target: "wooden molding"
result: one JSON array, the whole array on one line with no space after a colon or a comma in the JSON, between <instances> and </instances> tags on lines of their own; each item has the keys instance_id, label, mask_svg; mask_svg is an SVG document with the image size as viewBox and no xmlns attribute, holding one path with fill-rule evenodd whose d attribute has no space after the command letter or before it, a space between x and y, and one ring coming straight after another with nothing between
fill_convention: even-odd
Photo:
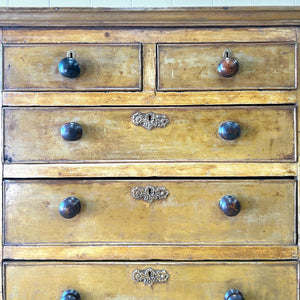
<instances>
[{"instance_id":1,"label":"wooden molding","mask_svg":"<svg viewBox=\"0 0 300 300\"><path fill-rule=\"evenodd\" d=\"M97 26L105 27L112 26L128 26L132 27L139 26L164 27L171 26L184 27L203 26L274 26L300 25L300 7L226 7L206 8L175 8L157 9L153 8L145 9L126 9L80 8L0 8L0 26L17 27L49 27L74 26L78 27Z\"/></svg>"}]
</instances>

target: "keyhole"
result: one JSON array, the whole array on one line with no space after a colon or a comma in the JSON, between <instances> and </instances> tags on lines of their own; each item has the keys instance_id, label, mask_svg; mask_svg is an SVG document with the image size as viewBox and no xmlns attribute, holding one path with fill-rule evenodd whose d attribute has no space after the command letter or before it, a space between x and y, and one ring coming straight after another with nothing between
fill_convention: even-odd
<instances>
[{"instance_id":1,"label":"keyhole","mask_svg":"<svg viewBox=\"0 0 300 300\"><path fill-rule=\"evenodd\" d=\"M73 50L69 50L67 53L67 57L72 58L76 59L75 58L75 51Z\"/></svg>"},{"instance_id":2,"label":"keyhole","mask_svg":"<svg viewBox=\"0 0 300 300\"><path fill-rule=\"evenodd\" d=\"M148 115L148 119L150 122L152 118L151 115Z\"/></svg>"},{"instance_id":3,"label":"keyhole","mask_svg":"<svg viewBox=\"0 0 300 300\"><path fill-rule=\"evenodd\" d=\"M150 278L152 274L151 271L148 271L148 275Z\"/></svg>"},{"instance_id":4,"label":"keyhole","mask_svg":"<svg viewBox=\"0 0 300 300\"><path fill-rule=\"evenodd\" d=\"M224 58L228 58L231 57L232 51L228 49L225 49L223 55Z\"/></svg>"}]
</instances>

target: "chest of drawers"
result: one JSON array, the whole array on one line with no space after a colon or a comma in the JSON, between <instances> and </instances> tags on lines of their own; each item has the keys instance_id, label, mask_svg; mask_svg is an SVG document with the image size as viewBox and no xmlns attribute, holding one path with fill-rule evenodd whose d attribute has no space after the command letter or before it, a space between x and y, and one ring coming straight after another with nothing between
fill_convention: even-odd
<instances>
[{"instance_id":1,"label":"chest of drawers","mask_svg":"<svg viewBox=\"0 0 300 300\"><path fill-rule=\"evenodd\" d=\"M297 87L297 39L300 9L236 9L122 10L83 9L79 10L3 10L0 18L2 29L2 120L3 146L2 265L3 299L55 299L68 300L107 299L250 300L255 299L298 300L298 196L297 103L299 95Z\"/></svg>"}]
</instances>

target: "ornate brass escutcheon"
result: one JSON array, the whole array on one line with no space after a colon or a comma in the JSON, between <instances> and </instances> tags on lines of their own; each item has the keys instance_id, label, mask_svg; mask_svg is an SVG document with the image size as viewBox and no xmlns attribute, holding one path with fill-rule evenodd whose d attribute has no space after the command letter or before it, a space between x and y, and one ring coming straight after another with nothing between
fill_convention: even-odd
<instances>
[{"instance_id":1,"label":"ornate brass escutcheon","mask_svg":"<svg viewBox=\"0 0 300 300\"><path fill-rule=\"evenodd\" d=\"M136 112L138 113L133 114L132 119L133 124L137 126L141 126L150 131L154 128L163 128L167 126L169 122L169 120L166 115L157 114L152 112L146 113L147 114Z\"/></svg>"},{"instance_id":2,"label":"ornate brass escutcheon","mask_svg":"<svg viewBox=\"0 0 300 300\"><path fill-rule=\"evenodd\" d=\"M151 268L149 268L145 270L139 270L137 269L133 271L132 276L133 280L137 281L138 282L142 282L146 285L151 286L155 283L166 283L168 279L170 276L166 270L155 270Z\"/></svg>"},{"instance_id":3,"label":"ornate brass escutcheon","mask_svg":"<svg viewBox=\"0 0 300 300\"><path fill-rule=\"evenodd\" d=\"M165 199L168 197L169 193L165 187L160 187L146 186L145 188L141 187L136 187L132 190L132 194L135 199L143 200L149 203L151 203L155 200L158 200Z\"/></svg>"}]
</instances>

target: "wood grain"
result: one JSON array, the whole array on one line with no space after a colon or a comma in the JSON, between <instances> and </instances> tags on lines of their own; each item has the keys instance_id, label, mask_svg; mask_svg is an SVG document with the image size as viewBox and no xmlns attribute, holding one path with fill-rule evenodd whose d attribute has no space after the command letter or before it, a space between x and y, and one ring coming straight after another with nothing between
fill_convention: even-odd
<instances>
[{"instance_id":1,"label":"wood grain","mask_svg":"<svg viewBox=\"0 0 300 300\"><path fill-rule=\"evenodd\" d=\"M190 27L199 26L227 26L231 27L242 26L287 26L292 25L296 26L300 24L300 9L294 6L286 7L288 6L269 7L232 7L194 8L140 9L133 9L77 8L1 8L0 26L37 27L55 27L78 26L82 27L99 26L128 26L132 27L143 26L159 27L180 26Z\"/></svg>"},{"instance_id":2,"label":"wood grain","mask_svg":"<svg viewBox=\"0 0 300 300\"><path fill-rule=\"evenodd\" d=\"M149 92L149 91L130 93L126 92L109 92L105 93L101 92L66 92L62 93L56 92L3 92L3 105L6 106L96 106L107 105L114 106L149 105L153 106L172 105L218 105L249 104L296 104L296 91L292 90L272 91L251 91L217 91L185 92ZM154 83L145 79L144 89L153 90ZM143 72L151 72L152 68L147 69Z\"/></svg>"},{"instance_id":3,"label":"wood grain","mask_svg":"<svg viewBox=\"0 0 300 300\"><path fill-rule=\"evenodd\" d=\"M295 137L294 126L295 110L294 106L266 107L259 107L210 107L174 108L170 107L160 108L85 108L80 109L70 108L19 109L9 108L4 109L5 157L7 162L21 163L28 162L78 162L133 161L238 161L295 161ZM149 131L141 126L137 126L132 123L132 115L137 112L144 113L153 112L160 115L166 115L169 120L167 128L156 128ZM241 135L237 140L231 141L222 140L217 133L220 124L229 120L236 122L241 126ZM74 142L64 141L60 134L60 127L67 122L77 122L83 127L83 137L79 140Z\"/></svg>"},{"instance_id":4,"label":"wood grain","mask_svg":"<svg viewBox=\"0 0 300 300\"><path fill-rule=\"evenodd\" d=\"M84 299L210 299L222 299L229 288L239 288L246 299L298 300L299 245L294 242L300 226L295 221L299 216L296 203L295 184L299 177L296 142L298 133L296 107L300 94L297 88L295 45L300 17L300 9L293 7L261 8L219 8L124 10L108 9L15 9L0 8L0 26L6 26L3 34L5 50L18 49L11 59L11 64L17 64L13 87L4 82L3 105L16 107L5 110L6 122L4 131L10 135L3 171L7 189L4 208L7 212L3 252L4 266L3 298L11 299L59 299L66 288L77 288ZM269 65L256 69L258 75L245 77L245 82L260 80L253 88L264 88L268 90L244 90L245 85L230 87L230 80L213 91L191 91L195 83L194 73L187 81L193 85L183 92L156 92L156 43L161 44L186 44L243 46L254 45L260 50L256 58L267 58ZM60 60L70 46L97 50L100 43L107 46L104 82L99 80L100 72L80 85L79 81L89 74L84 66L82 76L69 85L58 82L57 62L48 55L52 68L45 67L41 73L42 59L31 50L38 48L47 53L54 47L65 49ZM133 128L130 115L137 110L165 112L172 117L167 129L147 131L140 127ZM170 189L169 198L148 204L130 197L132 184L162 183ZM149 267L166 268L171 276L167 284L158 284L150 288L131 279L132 269ZM242 124L242 140L221 145L216 131L219 116L234 117ZM83 146L62 144L59 130L65 118L84 122ZM70 221L58 216L57 204L70 192L79 191L84 205L80 215ZM242 212L236 217L226 221L213 198L236 190L242 202ZM120 58L111 46L132 48L117 67L115 62ZM139 106L134 108L93 108L93 106ZM25 106L54 106L50 108L31 110ZM23 260L59 260L63 262L27 262ZM31 56L30 61L21 62L27 49ZM215 124L214 133L203 124ZM49 88L52 74L57 86ZM257 104L280 104L275 106L252 106ZM217 140L216 147L209 144L213 137ZM59 106L78 106L66 110ZM215 109L209 105L227 105ZM86 50L89 58L96 54ZM204 118L211 110L216 114ZM121 261L119 262L85 262L89 261ZM181 87L183 80L179 80L176 87ZM272 49L280 56L270 55ZM144 105L165 107L139 107ZM171 261L157 263L152 260ZM65 260L82 261L69 263ZM17 159L11 155L18 152Z\"/></svg>"},{"instance_id":5,"label":"wood grain","mask_svg":"<svg viewBox=\"0 0 300 300\"><path fill-rule=\"evenodd\" d=\"M187 43L196 42L200 43L235 42L296 42L296 33L295 28L279 27L267 28L269 27L261 28L167 28L132 28L128 29L124 28L97 28L81 29L57 28L53 29L29 28L14 28L4 29L3 36L3 44L16 43L26 44L35 43L126 43L150 43L154 44L159 43Z\"/></svg>"},{"instance_id":6,"label":"wood grain","mask_svg":"<svg viewBox=\"0 0 300 300\"><path fill-rule=\"evenodd\" d=\"M156 87L155 79L156 77L156 45L154 44L143 44L143 90L146 91L155 91ZM129 95L133 97L135 96L133 95Z\"/></svg>"},{"instance_id":7,"label":"wood grain","mask_svg":"<svg viewBox=\"0 0 300 300\"><path fill-rule=\"evenodd\" d=\"M8 46L4 46L4 89L7 90L107 90L141 90L141 46L137 44L110 45L106 44L99 45L38 45L30 46L26 45ZM79 77L72 79L64 77L59 73L58 68L59 63L66 55L69 50L75 51L76 59L80 65L81 69Z\"/></svg>"},{"instance_id":8,"label":"wood grain","mask_svg":"<svg viewBox=\"0 0 300 300\"><path fill-rule=\"evenodd\" d=\"M21 262L12 264L5 263L6 295L6 300L33 299L58 299L64 290L75 289L81 294L82 299L122 299L169 299L180 300L184 298L209 300L214 299L223 299L225 292L233 288L239 289L246 299L256 299L285 300L288 292L289 299L297 300L297 266L295 262L281 263L225 263L166 263L162 262L116 263L37 263L27 263ZM143 282L137 282L132 279L132 272L137 269L144 270L148 268L159 270L166 270L171 278L165 283L157 283L151 287L145 286Z\"/></svg>"},{"instance_id":9,"label":"wood grain","mask_svg":"<svg viewBox=\"0 0 300 300\"><path fill-rule=\"evenodd\" d=\"M99 244L96 248L93 244L85 246L81 245L74 245L70 246L64 245L47 246L43 245L30 245L4 246L4 259L21 260L92 260L96 261L100 258L103 260L162 260L185 260L189 261L194 260L287 260L298 260L298 246L256 246L251 245L219 246L205 245L199 246L183 245L113 245Z\"/></svg>"},{"instance_id":10,"label":"wood grain","mask_svg":"<svg viewBox=\"0 0 300 300\"><path fill-rule=\"evenodd\" d=\"M3 167L4 178L42 178L46 177L53 178L59 178L74 177L78 178L91 177L246 177L269 176L297 176L298 168L298 163L246 163L203 163L187 162L165 163L167 162L132 163L120 162L122 163L80 164L6 164Z\"/></svg>"},{"instance_id":11,"label":"wood grain","mask_svg":"<svg viewBox=\"0 0 300 300\"><path fill-rule=\"evenodd\" d=\"M296 189L294 180L255 180L251 181L233 180L166 181L52 181L4 181L4 220L5 244L11 245L15 244L98 243L129 243L214 244L272 244L291 245L295 244L295 197ZM144 188L149 185L156 187L165 187L169 194L165 199L155 200L150 204L142 199L138 200L133 197L132 192L134 188L139 187ZM59 205L64 199L71 196L80 199L82 209L79 215L69 220L62 218L58 211ZM234 195L241 204L241 211L236 217L228 217L219 209L219 200L226 195Z\"/></svg>"},{"instance_id":12,"label":"wood grain","mask_svg":"<svg viewBox=\"0 0 300 300\"><path fill-rule=\"evenodd\" d=\"M158 68L157 89L162 91L203 90L210 90L217 89L221 90L236 89L292 89L296 87L295 48L295 44L282 44L278 45L260 44L219 44L205 45L185 44L187 45L178 44L166 45L162 44L158 46ZM237 74L231 78L225 78L219 75L217 71L218 64L223 60L223 53L225 49L230 49L233 55L239 62L239 70Z\"/></svg>"}]
</instances>

